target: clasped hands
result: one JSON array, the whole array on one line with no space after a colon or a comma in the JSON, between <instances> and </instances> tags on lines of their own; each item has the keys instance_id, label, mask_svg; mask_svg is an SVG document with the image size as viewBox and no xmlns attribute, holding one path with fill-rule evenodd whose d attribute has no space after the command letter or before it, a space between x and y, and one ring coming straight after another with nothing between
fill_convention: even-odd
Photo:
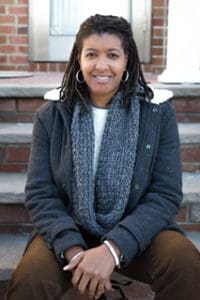
<instances>
[{"instance_id":1,"label":"clasped hands","mask_svg":"<svg viewBox=\"0 0 200 300\"><path fill-rule=\"evenodd\" d=\"M69 264L64 267L63 270L72 272L72 283L74 287L76 287L81 294L88 294L89 299L99 299L101 295L107 292L112 290L112 286L110 281L110 277L115 267L115 263L111 254L108 250L106 246L102 244L102 245L88 250L84 250L79 247L71 248L71 254L70 251L66 251L65 256L68 260ZM71 255L71 259L69 258Z\"/></svg>"}]
</instances>

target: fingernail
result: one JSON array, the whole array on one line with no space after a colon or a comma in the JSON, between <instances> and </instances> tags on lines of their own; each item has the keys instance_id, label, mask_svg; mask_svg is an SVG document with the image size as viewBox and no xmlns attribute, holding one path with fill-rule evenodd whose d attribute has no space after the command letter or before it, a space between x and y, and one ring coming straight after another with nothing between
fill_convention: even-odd
<instances>
[{"instance_id":1,"label":"fingernail","mask_svg":"<svg viewBox=\"0 0 200 300\"><path fill-rule=\"evenodd\" d=\"M63 270L66 271L69 269L69 266L67 265L63 267Z\"/></svg>"}]
</instances>

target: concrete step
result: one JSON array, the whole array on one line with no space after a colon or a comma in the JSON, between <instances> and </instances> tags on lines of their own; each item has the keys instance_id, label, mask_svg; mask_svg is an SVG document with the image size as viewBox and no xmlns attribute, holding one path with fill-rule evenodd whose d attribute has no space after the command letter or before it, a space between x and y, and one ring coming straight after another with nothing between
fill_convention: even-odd
<instances>
[{"instance_id":1,"label":"concrete step","mask_svg":"<svg viewBox=\"0 0 200 300\"><path fill-rule=\"evenodd\" d=\"M32 130L32 123L0 123L0 144L2 144L0 148L0 164L1 166L0 171L4 172L8 171L9 172L25 172L27 168L27 162L29 154L31 138ZM189 171L195 171L199 170L200 150L200 123L179 123L179 129L180 137L182 148L183 164L187 172L188 168L188 165L190 165Z\"/></svg>"},{"instance_id":2,"label":"concrete step","mask_svg":"<svg viewBox=\"0 0 200 300\"><path fill-rule=\"evenodd\" d=\"M0 123L0 143L4 143L13 144L18 143L20 144L29 143L31 142L31 138L33 125L32 123Z\"/></svg>"},{"instance_id":3,"label":"concrete step","mask_svg":"<svg viewBox=\"0 0 200 300\"><path fill-rule=\"evenodd\" d=\"M26 173L0 173L0 232L9 233L26 232L30 232L32 229L32 225L29 218L28 213L24 206L24 189L26 178ZM182 207L179 213L176 218L177 221L185 230L200 231L200 173L183 173L183 198Z\"/></svg>"},{"instance_id":4,"label":"concrete step","mask_svg":"<svg viewBox=\"0 0 200 300\"><path fill-rule=\"evenodd\" d=\"M11 143L9 144L17 143L21 144L26 143L30 143L31 139L32 130L33 124L31 123L0 123L0 143ZM200 123L179 123L178 125L181 143L184 144L199 144L200 142Z\"/></svg>"},{"instance_id":5,"label":"concrete step","mask_svg":"<svg viewBox=\"0 0 200 300\"><path fill-rule=\"evenodd\" d=\"M26 173L0 173L0 204L20 204L24 202L24 188L26 180ZM200 173L188 173L184 172L182 176L183 180L183 191L184 195L183 200L183 205L191 203L199 203L200 201Z\"/></svg>"},{"instance_id":6,"label":"concrete step","mask_svg":"<svg viewBox=\"0 0 200 300\"><path fill-rule=\"evenodd\" d=\"M11 234L0 234L0 246L1 244L0 251L0 290L2 283L2 288L5 293L5 286L11 275L11 274L15 269L18 264L20 259L22 256L26 246L28 238L28 235L22 234L15 235ZM148 285L135 281L131 285L127 287L122 287L127 297L131 300L149 300L153 299L154 295ZM200 249L200 234L197 232L190 232L186 234L190 240ZM108 294L108 300L117 300L119 296L118 292ZM117 280L127 279L127 277L123 277L115 273L113 278ZM73 290L69 292L71 296L75 295ZM72 299L79 299L73 297ZM80 300L84 300L82 297Z\"/></svg>"},{"instance_id":7,"label":"concrete step","mask_svg":"<svg viewBox=\"0 0 200 300\"><path fill-rule=\"evenodd\" d=\"M32 131L33 123L0 123L0 172L27 172L27 164L29 156ZM181 144L182 160L183 171L190 172L195 172L200 171L200 123L180 123L179 128Z\"/></svg>"}]
</instances>

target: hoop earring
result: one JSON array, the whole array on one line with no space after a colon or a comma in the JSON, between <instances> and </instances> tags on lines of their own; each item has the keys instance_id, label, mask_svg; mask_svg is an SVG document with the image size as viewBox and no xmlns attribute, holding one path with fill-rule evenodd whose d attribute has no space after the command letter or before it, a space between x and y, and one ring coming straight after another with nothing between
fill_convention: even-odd
<instances>
[{"instance_id":1,"label":"hoop earring","mask_svg":"<svg viewBox=\"0 0 200 300\"><path fill-rule=\"evenodd\" d=\"M123 75L122 78L125 76L125 79L120 81L123 83L124 83L128 81L129 77L129 72L126 70L125 70Z\"/></svg>"},{"instance_id":2,"label":"hoop earring","mask_svg":"<svg viewBox=\"0 0 200 300\"><path fill-rule=\"evenodd\" d=\"M76 74L76 79L78 83L82 84L84 81L84 79L80 80L79 77L79 75L81 71L81 69L79 69Z\"/></svg>"}]
</instances>

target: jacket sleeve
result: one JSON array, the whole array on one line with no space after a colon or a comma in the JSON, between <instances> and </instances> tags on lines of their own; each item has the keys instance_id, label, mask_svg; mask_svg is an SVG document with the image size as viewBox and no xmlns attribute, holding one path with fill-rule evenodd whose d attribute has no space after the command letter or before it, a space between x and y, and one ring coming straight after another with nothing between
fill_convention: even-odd
<instances>
[{"instance_id":1,"label":"jacket sleeve","mask_svg":"<svg viewBox=\"0 0 200 300\"><path fill-rule=\"evenodd\" d=\"M177 228L173 221L179 209L182 198L182 174L181 169L180 146L176 118L174 110L168 105L168 115L162 118L159 134L158 145L153 149L156 150L156 154L153 160L153 165L149 181L144 189L144 192L135 208L112 230L103 238L111 239L115 242L124 254L125 265L127 265L136 255L145 250L147 246L151 243L152 238L163 229L171 228L172 229Z\"/></svg>"},{"instance_id":2,"label":"jacket sleeve","mask_svg":"<svg viewBox=\"0 0 200 300\"><path fill-rule=\"evenodd\" d=\"M59 260L60 253L72 246L79 245L86 249L86 245L79 231L74 222L67 212L66 208L60 197L58 189L54 181L52 174L50 160L50 135L45 125L42 117L37 112L33 129L31 151L29 161L27 180L25 188L25 204L28 210L31 219L36 229L42 237L47 247L54 250Z\"/></svg>"}]
</instances>

